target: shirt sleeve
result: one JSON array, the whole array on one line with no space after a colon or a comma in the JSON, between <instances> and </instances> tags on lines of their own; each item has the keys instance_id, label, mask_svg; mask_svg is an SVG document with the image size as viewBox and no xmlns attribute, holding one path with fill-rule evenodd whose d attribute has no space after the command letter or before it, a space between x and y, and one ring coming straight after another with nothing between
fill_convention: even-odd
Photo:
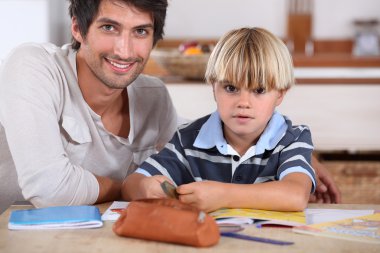
<instances>
[{"instance_id":1,"label":"shirt sleeve","mask_svg":"<svg viewBox=\"0 0 380 253\"><path fill-rule=\"evenodd\" d=\"M281 151L279 159L280 164L277 175L280 180L290 173L299 172L308 175L312 183L312 187L311 192L314 193L316 186L316 181L315 172L311 165L311 158L313 150L313 146L312 142L311 135L309 128L305 126L298 126L299 133L295 140Z\"/></svg>"},{"instance_id":2,"label":"shirt sleeve","mask_svg":"<svg viewBox=\"0 0 380 253\"><path fill-rule=\"evenodd\" d=\"M25 199L29 200L37 207L60 205L68 205L91 204L96 201L99 190L99 186L94 175L77 165L72 164L66 153L61 139L60 112L62 106L60 96L60 88L58 79L62 77L53 59L44 49L30 46L18 49L4 62L0 78L0 121L4 128L10 151L16 168L19 184Z\"/></svg>"},{"instance_id":3,"label":"shirt sleeve","mask_svg":"<svg viewBox=\"0 0 380 253\"><path fill-rule=\"evenodd\" d=\"M190 165L187 159L177 131L172 138L159 153L151 156L142 163L139 168L139 172L144 175L147 173L150 175L163 175L170 179L174 182L177 186L185 183L194 182L195 180L191 170Z\"/></svg>"}]
</instances>

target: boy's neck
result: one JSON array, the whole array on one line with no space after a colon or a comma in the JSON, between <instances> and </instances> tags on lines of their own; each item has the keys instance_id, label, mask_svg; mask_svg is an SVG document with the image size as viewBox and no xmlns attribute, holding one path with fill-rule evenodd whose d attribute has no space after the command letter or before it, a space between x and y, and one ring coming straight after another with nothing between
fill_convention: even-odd
<instances>
[{"instance_id":1,"label":"boy's neck","mask_svg":"<svg viewBox=\"0 0 380 253\"><path fill-rule=\"evenodd\" d=\"M248 149L257 143L258 138L252 141L252 140L243 136L238 136L234 135L236 136L225 136L227 143L241 156L242 156L246 153Z\"/></svg>"}]
</instances>

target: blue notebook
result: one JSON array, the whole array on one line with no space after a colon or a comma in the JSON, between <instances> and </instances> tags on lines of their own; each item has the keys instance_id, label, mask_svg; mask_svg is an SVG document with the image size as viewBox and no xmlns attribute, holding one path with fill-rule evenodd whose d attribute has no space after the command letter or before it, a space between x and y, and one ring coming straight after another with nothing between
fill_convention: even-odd
<instances>
[{"instance_id":1,"label":"blue notebook","mask_svg":"<svg viewBox=\"0 0 380 253\"><path fill-rule=\"evenodd\" d=\"M51 229L68 229L91 228L101 227L103 224L100 212L98 208L94 206L60 206L56 207L52 207L12 211L8 224L8 228L12 230Z\"/></svg>"}]
</instances>

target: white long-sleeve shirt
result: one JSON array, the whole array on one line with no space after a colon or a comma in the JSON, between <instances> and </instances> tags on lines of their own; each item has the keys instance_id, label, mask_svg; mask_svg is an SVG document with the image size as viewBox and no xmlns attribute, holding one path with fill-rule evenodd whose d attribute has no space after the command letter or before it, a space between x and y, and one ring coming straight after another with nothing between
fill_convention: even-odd
<instances>
[{"instance_id":1,"label":"white long-sleeve shirt","mask_svg":"<svg viewBox=\"0 0 380 253\"><path fill-rule=\"evenodd\" d=\"M8 205L20 197L20 188L24 198L37 206L92 204L96 201L99 191L99 186L94 174L122 180L150 155L156 151L157 146L162 146L170 140L176 128L177 122L176 113L166 87L158 78L141 75L128 87L131 125L128 139L116 136L105 129L99 115L92 111L83 98L77 82L76 65L76 53L68 44L60 48L50 44L25 44L14 50L1 66L0 77L0 206Z\"/></svg>"}]
</instances>

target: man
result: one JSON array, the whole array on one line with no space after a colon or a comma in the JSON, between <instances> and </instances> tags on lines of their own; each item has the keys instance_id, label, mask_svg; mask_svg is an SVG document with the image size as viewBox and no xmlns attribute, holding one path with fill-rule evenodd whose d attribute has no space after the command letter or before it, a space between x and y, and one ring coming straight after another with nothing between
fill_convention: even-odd
<instances>
[{"instance_id":1,"label":"man","mask_svg":"<svg viewBox=\"0 0 380 253\"><path fill-rule=\"evenodd\" d=\"M64 205L92 204L119 199L122 181L129 174L144 160L170 140L176 128L177 118L169 95L163 83L156 78L140 75L157 40L162 38L168 0L70 0L70 13L72 20L73 43L59 48L50 44L31 44L23 45L14 50L3 63L0 73L0 180L0 213L16 200L27 200L37 207ZM325 190L324 195L340 197L329 174L325 174L327 185L332 194ZM323 168L317 172L323 176L327 171Z\"/></svg>"},{"instance_id":2,"label":"man","mask_svg":"<svg viewBox=\"0 0 380 253\"><path fill-rule=\"evenodd\" d=\"M72 22L73 45L60 48L50 44L41 45L33 44L24 45L13 51L3 65L0 76L0 118L1 154L0 176L2 180L0 192L1 205L4 209L15 200L26 199L36 206L91 204L119 199L121 182L136 166L170 139L175 130L177 123L176 114L167 90L161 81L151 77L140 75L156 42L162 38L167 5L167 0L118 0L89 1L85 0L71 0L70 11Z\"/></svg>"}]
</instances>

